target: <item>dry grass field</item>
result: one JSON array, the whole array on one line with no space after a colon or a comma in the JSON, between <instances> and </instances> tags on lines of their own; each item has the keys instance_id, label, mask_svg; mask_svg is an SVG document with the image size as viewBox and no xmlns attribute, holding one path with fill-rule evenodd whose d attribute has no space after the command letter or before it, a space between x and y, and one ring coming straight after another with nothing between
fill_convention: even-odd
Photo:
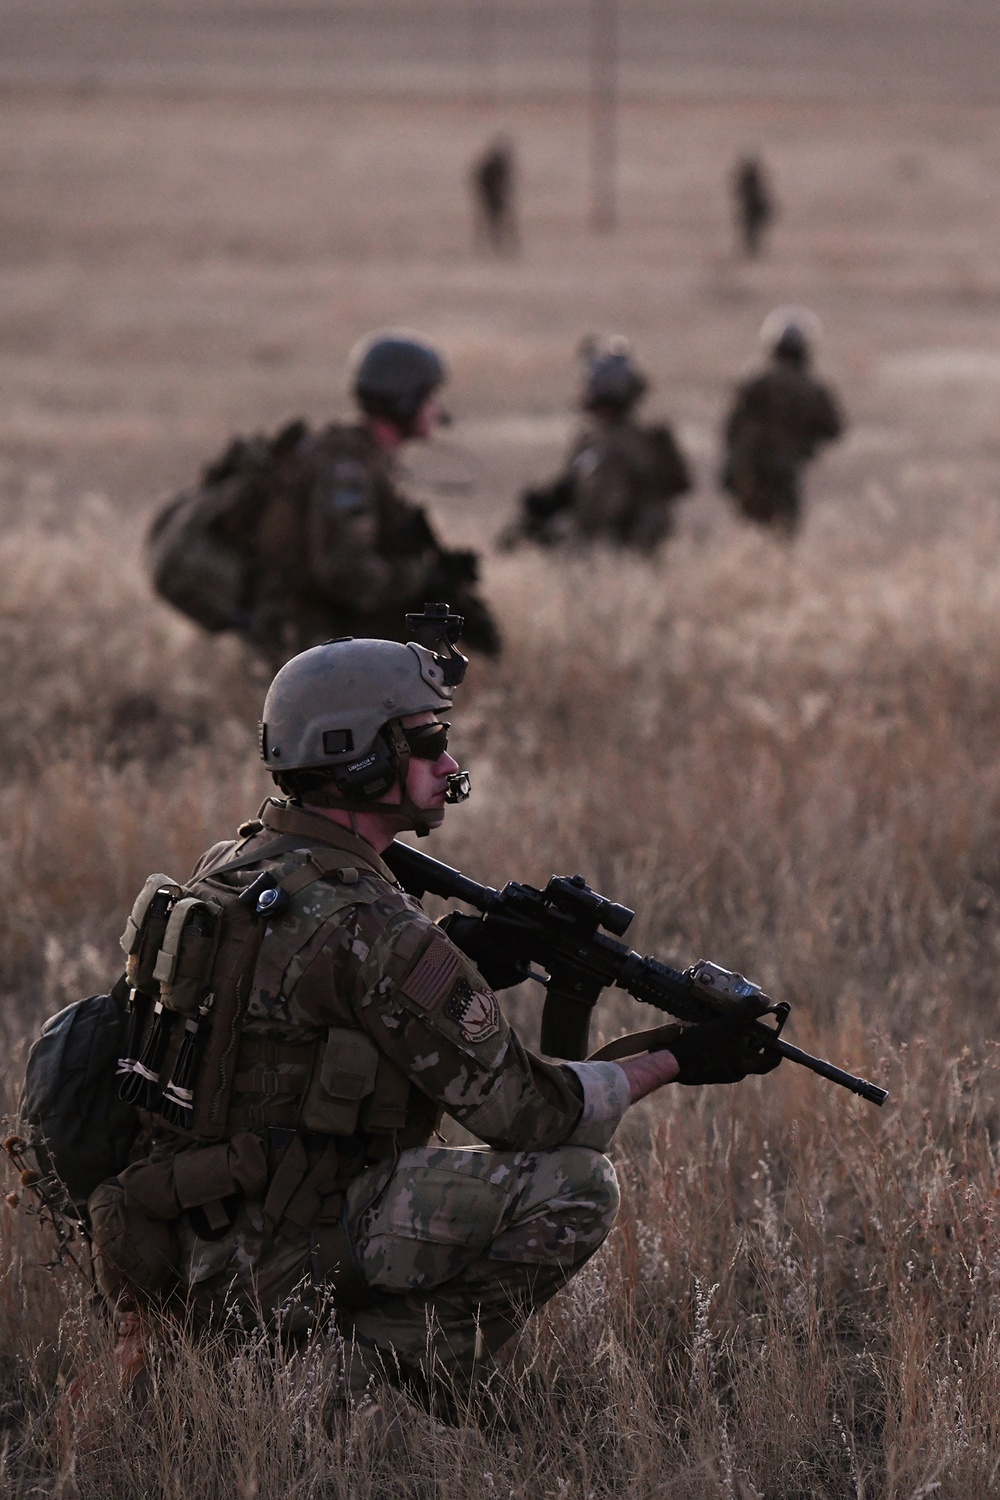
<instances>
[{"instance_id":1,"label":"dry grass field","mask_svg":"<svg viewBox=\"0 0 1000 1500\"><path fill-rule=\"evenodd\" d=\"M485 549L485 588L507 631L504 658L470 671L455 734L477 789L430 850L491 882L576 871L637 910L631 941L681 963L703 956L745 971L794 1005L789 1037L890 1087L882 1112L792 1067L733 1089L666 1091L636 1112L615 1142L625 1207L606 1249L529 1330L510 1372L457 1429L429 1439L404 1470L350 1429L327 1434L317 1416L331 1351L207 1347L168 1337L147 1408L118 1401L105 1330L74 1275L40 1270L45 1242L22 1213L0 1220L0 1493L18 1497L361 1500L400 1496L518 1500L979 1500L1000 1488L1000 1139L997 1008L1000 907L1000 109L961 84L982 77L986 11L959 6L947 43L933 101L851 69L859 33L846 33L820 88L720 95L692 53L687 91L633 95L622 111L621 230L600 239L587 233L586 122L580 101L553 91L487 105L441 87L417 93L267 83L270 52L251 78L211 92L182 47L157 91L121 73L66 76L79 17L42 68L28 8L4 1L14 19L0 126L0 630L5 688L0 733L0 1023L10 1088L40 1018L114 978L123 915L150 869L177 871L254 809L267 789L252 756L262 684L233 641L206 640L147 596L139 545L152 506L236 431L344 410L343 363L355 338L380 323L418 327L448 351L455 426L406 462L447 537ZM653 377L649 409L672 417L699 476L674 543L657 562L495 555L490 546L520 484L553 470L571 427L574 347L588 331L628 333ZM730 385L754 360L757 327L775 302L807 303L824 321L821 367L843 393L851 432L811 474L806 529L788 550L736 524L716 490L717 434ZM514 133L523 169L523 257L500 263L473 255L463 177L472 154L500 125ZM767 155L783 207L770 256L749 268L732 257L724 179L734 155L751 147ZM87 1444L58 1443L53 1419L65 1380L95 1357L92 1385L103 1414ZM598 1014L606 1036L652 1019L619 996ZM535 1034L534 997L520 992L510 1004L529 1039Z\"/></svg>"}]
</instances>

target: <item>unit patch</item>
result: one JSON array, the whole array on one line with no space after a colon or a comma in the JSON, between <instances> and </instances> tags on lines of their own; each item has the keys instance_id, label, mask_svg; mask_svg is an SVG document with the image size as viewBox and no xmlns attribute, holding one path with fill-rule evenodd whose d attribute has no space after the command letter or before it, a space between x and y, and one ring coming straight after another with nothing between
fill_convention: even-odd
<instances>
[{"instance_id":1,"label":"unit patch","mask_svg":"<svg viewBox=\"0 0 1000 1500\"><path fill-rule=\"evenodd\" d=\"M368 476L364 465L355 459L344 458L338 460L333 467L333 486L331 497L334 510L339 514L346 517L354 516L366 508L368 497Z\"/></svg>"},{"instance_id":2,"label":"unit patch","mask_svg":"<svg viewBox=\"0 0 1000 1500\"><path fill-rule=\"evenodd\" d=\"M485 1042L500 1031L500 1011L497 999L491 990L475 991L465 979L460 979L444 1008L444 1013L457 1024L466 1040L474 1044Z\"/></svg>"},{"instance_id":3,"label":"unit patch","mask_svg":"<svg viewBox=\"0 0 1000 1500\"><path fill-rule=\"evenodd\" d=\"M461 958L455 949L444 938L432 938L422 957L406 978L401 987L401 993L427 1011L447 993L461 967Z\"/></svg>"}]
</instances>

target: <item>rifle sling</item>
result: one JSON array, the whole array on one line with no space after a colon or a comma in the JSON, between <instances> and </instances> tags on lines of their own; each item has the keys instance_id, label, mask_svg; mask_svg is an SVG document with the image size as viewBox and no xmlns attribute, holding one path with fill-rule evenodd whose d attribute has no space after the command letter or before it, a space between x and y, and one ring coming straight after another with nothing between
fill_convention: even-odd
<instances>
[{"instance_id":1,"label":"rifle sling","mask_svg":"<svg viewBox=\"0 0 1000 1500\"><path fill-rule=\"evenodd\" d=\"M305 835L299 834L283 834L249 853L200 872L198 878L223 875L270 859L294 850L309 849L311 860L320 873L310 877L314 879L339 868L346 868L360 861L354 851L341 850ZM328 850L331 859L319 859L316 852L321 850ZM372 872L378 873L374 864L367 866Z\"/></svg>"},{"instance_id":2,"label":"rifle sling","mask_svg":"<svg viewBox=\"0 0 1000 1500\"><path fill-rule=\"evenodd\" d=\"M604 1045L590 1055L587 1061L612 1061L662 1049L669 1049L671 1042L676 1040L685 1028L676 1023L670 1023L661 1026L626 1035Z\"/></svg>"}]
</instances>

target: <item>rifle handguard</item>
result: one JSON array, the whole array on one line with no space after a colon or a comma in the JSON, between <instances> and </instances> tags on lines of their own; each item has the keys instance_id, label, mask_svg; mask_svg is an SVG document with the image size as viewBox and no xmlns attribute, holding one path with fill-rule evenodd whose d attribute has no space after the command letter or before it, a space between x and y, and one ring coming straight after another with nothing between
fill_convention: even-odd
<instances>
[{"instance_id":1,"label":"rifle handguard","mask_svg":"<svg viewBox=\"0 0 1000 1500\"><path fill-rule=\"evenodd\" d=\"M760 987L738 972L728 970L703 959L684 971L684 977L688 979L696 991L717 1010L720 1016L754 1016L767 1013L772 1007L772 1002Z\"/></svg>"}]
</instances>

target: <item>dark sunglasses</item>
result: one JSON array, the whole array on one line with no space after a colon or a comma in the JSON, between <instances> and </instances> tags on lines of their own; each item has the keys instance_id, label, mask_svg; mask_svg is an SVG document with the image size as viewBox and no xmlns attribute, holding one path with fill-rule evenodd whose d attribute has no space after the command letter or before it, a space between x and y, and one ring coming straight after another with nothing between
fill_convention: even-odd
<instances>
[{"instance_id":1,"label":"dark sunglasses","mask_svg":"<svg viewBox=\"0 0 1000 1500\"><path fill-rule=\"evenodd\" d=\"M429 723L412 728L403 728L402 732L409 748L411 757L432 762L438 760L448 749L448 732L451 726L447 720Z\"/></svg>"}]
</instances>

